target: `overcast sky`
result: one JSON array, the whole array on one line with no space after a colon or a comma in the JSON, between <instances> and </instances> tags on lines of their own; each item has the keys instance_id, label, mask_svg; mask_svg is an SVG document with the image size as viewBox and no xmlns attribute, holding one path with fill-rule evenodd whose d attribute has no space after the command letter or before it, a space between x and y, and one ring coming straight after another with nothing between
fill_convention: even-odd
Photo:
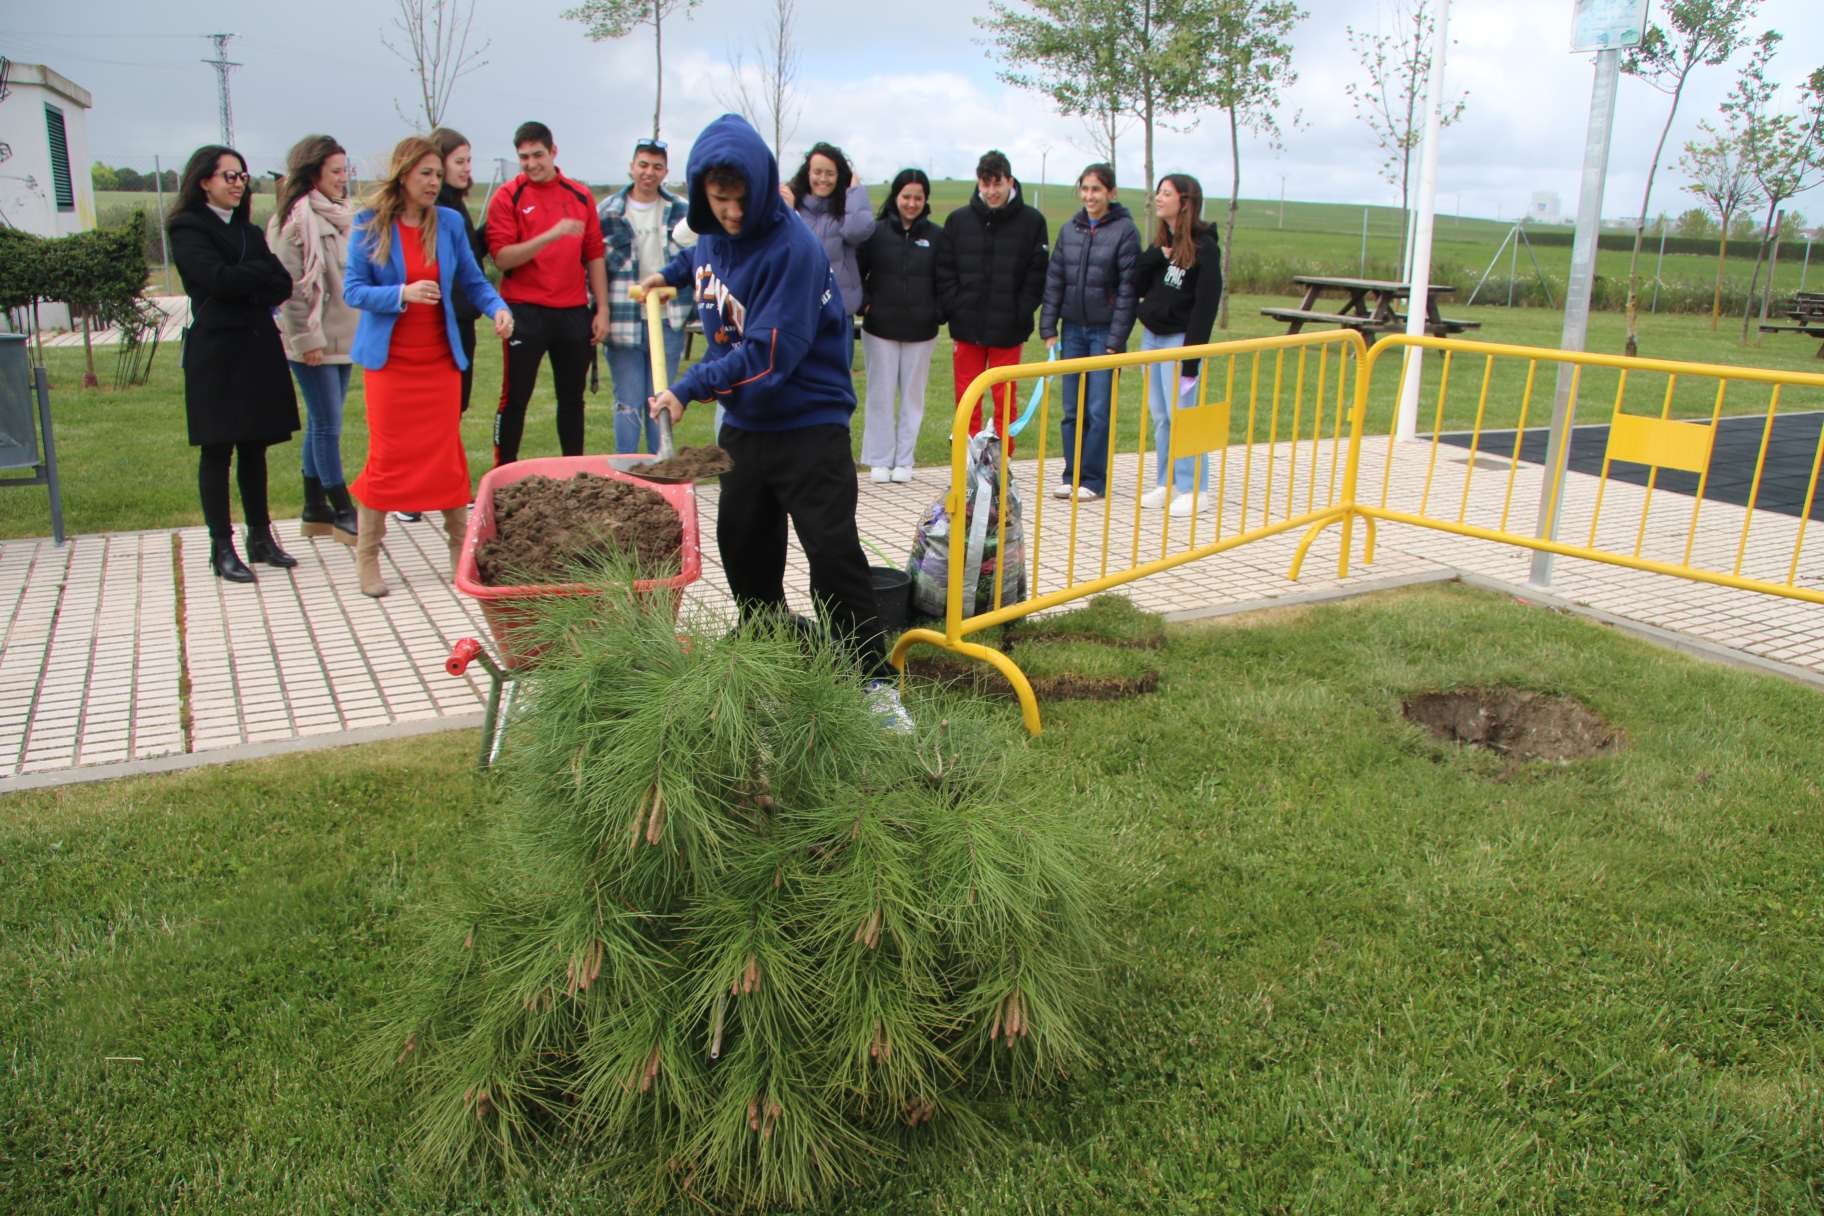
<instances>
[{"instance_id":1,"label":"overcast sky","mask_svg":"<svg viewBox=\"0 0 1824 1216\"><path fill-rule=\"evenodd\" d=\"M232 93L237 143L257 169L277 168L293 139L312 130L333 133L370 173L409 126L395 111L395 100L411 112L416 80L379 40L395 8L391 0L317 0L305 5L90 0L79 5L18 4L0 22L0 55L49 65L93 92L89 144L96 159L147 168L156 152L168 167L217 135L215 78L204 33L234 32ZM1045 98L1001 84L971 18L986 12L986 0L933 0L897 6L798 0L802 116L792 148L823 138L844 147L870 182L914 164L938 176L966 176L986 146L1007 150L1021 178L1066 181L1090 158L1091 141L1080 121L1055 116ZM1568 51L1573 0L1455 0L1448 86L1469 95L1465 118L1440 143L1439 209L1511 219L1537 189L1559 192L1567 215L1575 211L1594 60ZM512 128L535 117L554 128L564 171L595 182L622 179L633 140L649 129L652 102L650 29L611 43L589 43L558 0L479 0L474 35L487 61L459 82L445 121L472 137L478 161L509 155ZM1379 177L1380 152L1343 91L1360 71L1345 39L1345 24L1372 27L1392 10L1369 0L1304 0L1309 15L1294 34L1298 85L1284 98L1285 147L1279 152L1243 135L1243 196L1293 198L1398 204L1398 191ZM720 111L731 48L755 38L772 6L763 0L703 0L690 19L667 22L664 127L679 170L692 134ZM1624 77L1604 211L1610 216L1634 213L1668 99ZM1211 195L1226 194L1230 160L1226 126L1214 113L1191 131L1159 131L1156 170L1193 172ZM1681 105L1651 210L1677 212L1694 200L1678 191L1677 155L1701 118L1712 117L1734 77L1734 67L1700 70ZM1793 82L1824 62L1824 29L1816 0L1764 0L1757 26L1787 35L1777 73ZM1118 170L1130 193L1142 178L1141 141L1136 127L1123 138ZM1824 190L1797 202L1815 220L1824 217Z\"/></svg>"}]
</instances>

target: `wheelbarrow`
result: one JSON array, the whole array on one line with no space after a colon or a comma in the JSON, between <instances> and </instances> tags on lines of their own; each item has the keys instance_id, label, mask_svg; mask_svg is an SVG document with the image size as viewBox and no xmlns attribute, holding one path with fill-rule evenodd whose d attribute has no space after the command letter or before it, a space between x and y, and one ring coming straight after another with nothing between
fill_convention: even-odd
<instances>
[{"instance_id":1,"label":"wheelbarrow","mask_svg":"<svg viewBox=\"0 0 1824 1216\"><path fill-rule=\"evenodd\" d=\"M480 640L467 636L456 641L444 666L451 675L462 676L472 662L479 662L490 678L479 756L480 768L488 768L498 756L512 704L516 676L537 659L523 631L537 600L547 597L594 594L595 589L586 584L569 584L489 586L481 582L475 556L480 545L498 533L493 497L504 487L536 474L564 481L584 472L635 483L662 495L679 514L682 530L679 573L669 578L636 580L635 594L671 596L674 616L681 603L684 589L701 577L701 551L697 504L694 485L652 483L625 471L625 467L651 458L636 454L527 459L492 470L482 478L470 516L455 577L456 589L478 600L492 636L494 655Z\"/></svg>"}]
</instances>

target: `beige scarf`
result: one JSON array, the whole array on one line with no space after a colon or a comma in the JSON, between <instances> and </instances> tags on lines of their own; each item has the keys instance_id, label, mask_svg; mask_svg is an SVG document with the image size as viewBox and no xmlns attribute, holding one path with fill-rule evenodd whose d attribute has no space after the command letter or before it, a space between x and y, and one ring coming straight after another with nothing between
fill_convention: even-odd
<instances>
[{"instance_id":1,"label":"beige scarf","mask_svg":"<svg viewBox=\"0 0 1824 1216\"><path fill-rule=\"evenodd\" d=\"M299 242L303 258L301 277L293 289L308 292L309 305L308 326L313 330L320 328L324 294L322 287L323 259L321 245L323 223L331 226L346 244L352 225L355 210L349 202L333 200L314 188L304 199L305 207L294 206L285 226L292 238Z\"/></svg>"}]
</instances>

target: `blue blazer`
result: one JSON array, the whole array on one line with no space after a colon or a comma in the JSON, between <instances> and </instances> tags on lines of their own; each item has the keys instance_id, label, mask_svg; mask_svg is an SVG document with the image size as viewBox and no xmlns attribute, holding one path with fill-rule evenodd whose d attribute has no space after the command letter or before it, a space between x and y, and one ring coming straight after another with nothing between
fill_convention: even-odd
<instances>
[{"instance_id":1,"label":"blue blazer","mask_svg":"<svg viewBox=\"0 0 1824 1216\"><path fill-rule=\"evenodd\" d=\"M370 370L383 368L388 360L393 326L406 307L402 297L405 281L404 255L396 238L391 244L389 263L381 266L372 260L373 236L368 226L373 212L364 210L356 217L343 282L344 302L360 311L351 354L352 362ZM507 306L480 268L467 241L462 217L449 208L437 207L437 268L450 351L459 370L468 366L457 326L452 286L458 281L470 302L481 314L491 317Z\"/></svg>"}]
</instances>

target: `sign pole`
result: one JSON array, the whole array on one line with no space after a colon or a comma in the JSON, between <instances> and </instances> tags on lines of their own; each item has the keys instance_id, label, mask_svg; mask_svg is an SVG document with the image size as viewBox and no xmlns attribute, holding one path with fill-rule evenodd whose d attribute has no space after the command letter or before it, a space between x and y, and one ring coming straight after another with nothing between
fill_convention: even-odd
<instances>
[{"instance_id":1,"label":"sign pole","mask_svg":"<svg viewBox=\"0 0 1824 1216\"><path fill-rule=\"evenodd\" d=\"M1604 189L1618 87L1621 50L1617 47L1597 52L1577 223L1560 347L1565 350L1582 351L1585 347ZM1572 407L1573 367L1560 363L1557 370L1556 391L1535 535L1543 540L1557 538ZM1535 551L1529 573L1529 584L1543 589L1551 586L1553 554Z\"/></svg>"},{"instance_id":2,"label":"sign pole","mask_svg":"<svg viewBox=\"0 0 1824 1216\"><path fill-rule=\"evenodd\" d=\"M1424 337L1429 319L1431 256L1434 232L1439 138L1442 122L1445 59L1449 43L1448 36L1449 0L1441 0L1437 15L1428 84L1428 95L1419 189L1419 203L1409 255L1407 334L1412 337ZM1423 353L1421 347L1407 347L1396 429L1398 439L1409 439L1415 436Z\"/></svg>"}]
</instances>

